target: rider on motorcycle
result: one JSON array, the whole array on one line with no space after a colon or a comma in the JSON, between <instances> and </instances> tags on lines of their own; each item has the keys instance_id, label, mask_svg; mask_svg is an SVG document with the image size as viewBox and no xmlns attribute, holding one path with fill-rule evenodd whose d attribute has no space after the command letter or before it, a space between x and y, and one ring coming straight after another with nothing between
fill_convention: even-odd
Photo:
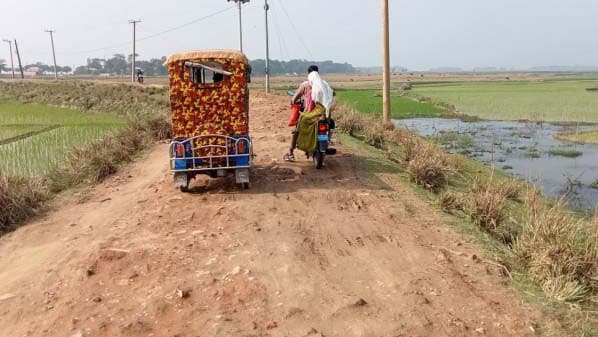
<instances>
[{"instance_id":1,"label":"rider on motorcycle","mask_svg":"<svg viewBox=\"0 0 598 337\"><path fill-rule=\"evenodd\" d=\"M139 83L143 83L144 79L144 73L142 69L138 68L136 70L137 82Z\"/></svg>"},{"instance_id":2,"label":"rider on motorcycle","mask_svg":"<svg viewBox=\"0 0 598 337\"><path fill-rule=\"evenodd\" d=\"M302 83L296 91L294 95L291 100L291 104L297 104L301 101L303 101L303 113L311 112L316 106L316 104L312 98L312 87L308 79ZM291 144L288 153L284 155L283 159L286 161L295 161L294 150L297 146L297 142L299 133L299 122L297 125L293 127L292 133ZM317 65L311 65L308 69L308 75L314 72L318 73L319 69Z\"/></svg>"}]
</instances>

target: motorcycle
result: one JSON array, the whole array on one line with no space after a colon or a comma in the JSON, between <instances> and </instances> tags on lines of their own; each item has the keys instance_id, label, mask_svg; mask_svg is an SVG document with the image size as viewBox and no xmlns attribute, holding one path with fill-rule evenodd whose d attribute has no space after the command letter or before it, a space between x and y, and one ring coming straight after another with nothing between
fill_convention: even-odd
<instances>
[{"instance_id":1,"label":"motorcycle","mask_svg":"<svg viewBox=\"0 0 598 337\"><path fill-rule=\"evenodd\" d=\"M137 82L141 84L145 83L144 82L144 72L142 70L138 69L136 74L137 78Z\"/></svg>"},{"instance_id":2,"label":"motorcycle","mask_svg":"<svg viewBox=\"0 0 598 337\"><path fill-rule=\"evenodd\" d=\"M326 155L335 155L337 149L330 147L330 138L335 128L335 121L330 118L323 117L316 123L316 133L317 141L316 150L310 153L306 153L306 156L309 160L310 156L316 169L322 169ZM300 112L303 113L305 109L304 99L302 97L299 102L300 108ZM295 95L295 90L288 90L287 93L291 97Z\"/></svg>"}]
</instances>

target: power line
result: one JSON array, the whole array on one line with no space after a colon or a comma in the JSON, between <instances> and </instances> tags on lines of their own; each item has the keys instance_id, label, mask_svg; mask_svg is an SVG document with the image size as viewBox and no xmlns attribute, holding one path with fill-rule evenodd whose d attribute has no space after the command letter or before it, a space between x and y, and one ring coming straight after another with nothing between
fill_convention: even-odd
<instances>
[{"instance_id":1,"label":"power line","mask_svg":"<svg viewBox=\"0 0 598 337\"><path fill-rule=\"evenodd\" d=\"M281 40L281 33L280 35L281 30L276 16L274 15L274 11L272 11L272 15L271 15L274 22L275 29L275 33L277 37L280 51L280 55L281 59L285 59L285 55L291 55L290 54L286 45L286 44L282 38ZM283 46L286 53L286 54L283 53Z\"/></svg>"},{"instance_id":2,"label":"power line","mask_svg":"<svg viewBox=\"0 0 598 337\"><path fill-rule=\"evenodd\" d=\"M157 37L171 32L176 30L181 29L199 22L210 18L235 8L235 6L230 6L226 8L188 22L175 27L170 28L160 32L153 34L137 39L137 41L142 41ZM71 55L76 54L88 54L100 51L108 50L129 45L131 41L126 41L128 42L124 42L108 45L103 47L82 51L70 52L62 53L65 54Z\"/></svg>"},{"instance_id":3,"label":"power line","mask_svg":"<svg viewBox=\"0 0 598 337\"><path fill-rule=\"evenodd\" d=\"M226 8L210 14L191 21L186 23L154 34L138 39L138 41L141 41L153 38L173 31L189 26L196 23L210 18L235 8L235 6L231 6Z\"/></svg>"},{"instance_id":4,"label":"power line","mask_svg":"<svg viewBox=\"0 0 598 337\"><path fill-rule=\"evenodd\" d=\"M279 3L290 23L295 33L303 47L308 53L313 60L314 57L310 50L307 46L301 35L298 30L290 16L285 8L282 0L279 1Z\"/></svg>"}]
</instances>

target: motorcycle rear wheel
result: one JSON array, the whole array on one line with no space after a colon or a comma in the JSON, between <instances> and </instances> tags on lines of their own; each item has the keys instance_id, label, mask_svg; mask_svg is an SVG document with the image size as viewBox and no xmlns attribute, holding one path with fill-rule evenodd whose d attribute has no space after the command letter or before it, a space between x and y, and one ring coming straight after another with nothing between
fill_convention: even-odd
<instances>
[{"instance_id":1,"label":"motorcycle rear wheel","mask_svg":"<svg viewBox=\"0 0 598 337\"><path fill-rule=\"evenodd\" d=\"M324 158L324 154L319 151L315 151L313 155L313 162L316 169L321 169L323 166Z\"/></svg>"}]
</instances>

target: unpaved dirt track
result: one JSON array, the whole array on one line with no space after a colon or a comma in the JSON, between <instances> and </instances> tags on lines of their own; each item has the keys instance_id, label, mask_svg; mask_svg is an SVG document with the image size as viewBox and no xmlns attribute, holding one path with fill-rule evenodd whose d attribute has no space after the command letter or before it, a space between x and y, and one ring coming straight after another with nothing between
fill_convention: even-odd
<instances>
[{"instance_id":1,"label":"unpaved dirt track","mask_svg":"<svg viewBox=\"0 0 598 337\"><path fill-rule=\"evenodd\" d=\"M291 165L279 161L288 143L287 98L256 93L251 96L251 116L256 158L251 190L238 190L230 179L212 180L202 179L194 183L193 193L183 194L175 189L167 169L167 145L157 145L136 162L89 193L65 197L51 213L0 239L0 336L306 336L526 336L538 314L522 305L504 285L505 279L493 267L473 261L471 255L480 253L477 247L460 241L460 237L442 224L436 210L418 199L403 183L381 169L367 172L359 169L359 161L366 160L341 147L337 158L327 158L326 167L318 172L303 158Z\"/></svg>"}]
</instances>

